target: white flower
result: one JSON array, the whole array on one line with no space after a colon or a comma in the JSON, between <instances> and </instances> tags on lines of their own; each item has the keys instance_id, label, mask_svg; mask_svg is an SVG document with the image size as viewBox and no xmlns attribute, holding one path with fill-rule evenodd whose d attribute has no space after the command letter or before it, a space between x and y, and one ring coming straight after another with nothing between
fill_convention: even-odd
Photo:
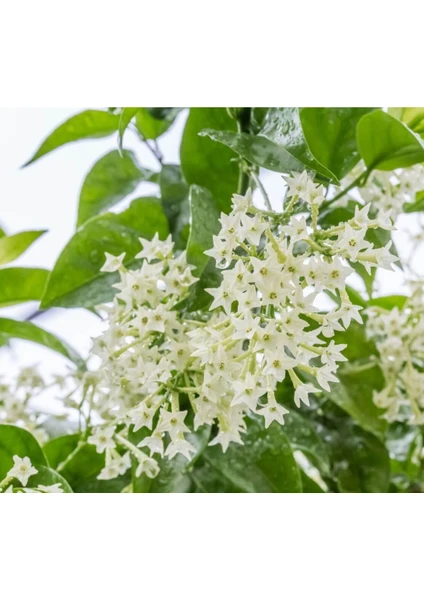
<instances>
[{"instance_id":1,"label":"white flower","mask_svg":"<svg viewBox=\"0 0 424 600\"><path fill-rule=\"evenodd\" d=\"M284 425L284 415L289 413L289 411L275 401L269 401L264 407L256 411L256 412L264 417L265 421L265 427L267 428L271 425L273 421L276 421L282 425Z\"/></svg>"},{"instance_id":2,"label":"white flower","mask_svg":"<svg viewBox=\"0 0 424 600\"><path fill-rule=\"evenodd\" d=\"M57 483L49 486L42 485L38 485L37 490L44 493L64 493L64 491L61 486L61 483Z\"/></svg>"},{"instance_id":3,"label":"white flower","mask_svg":"<svg viewBox=\"0 0 424 600\"><path fill-rule=\"evenodd\" d=\"M32 465L29 457L20 458L18 455L13 456L14 466L7 472L7 477L15 478L19 480L22 486L26 486L30 477L38 473L38 470L34 467Z\"/></svg>"},{"instance_id":4,"label":"white flower","mask_svg":"<svg viewBox=\"0 0 424 600\"><path fill-rule=\"evenodd\" d=\"M125 257L125 252L118 256L114 256L106 252L105 251L106 261L103 266L100 270L103 272L113 272L117 271L122 267L123 261Z\"/></svg>"},{"instance_id":5,"label":"white flower","mask_svg":"<svg viewBox=\"0 0 424 600\"><path fill-rule=\"evenodd\" d=\"M296 406L299 408L302 402L308 406L310 405L309 398L309 393L317 393L321 391L316 388L311 384L306 384L304 383L297 386L295 390L294 399Z\"/></svg>"},{"instance_id":6,"label":"white flower","mask_svg":"<svg viewBox=\"0 0 424 600\"><path fill-rule=\"evenodd\" d=\"M87 442L90 444L95 445L98 453L102 453L108 448L113 449L116 445L113 439L113 436L115 432L115 427L109 427L103 428L99 427L94 430L92 435L88 438Z\"/></svg>"}]
</instances>

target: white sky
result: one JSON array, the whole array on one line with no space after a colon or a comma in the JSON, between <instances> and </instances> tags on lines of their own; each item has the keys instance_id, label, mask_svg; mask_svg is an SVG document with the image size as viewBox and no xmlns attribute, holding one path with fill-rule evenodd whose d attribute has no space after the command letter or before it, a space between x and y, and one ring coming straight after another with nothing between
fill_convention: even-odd
<instances>
[{"instance_id":1,"label":"white sky","mask_svg":"<svg viewBox=\"0 0 424 600\"><path fill-rule=\"evenodd\" d=\"M48 108L44 109L0 109L0 129L2 133L0 141L0 225L10 234L29 229L49 229L47 233L16 261L12 266L35 266L52 268L59 253L74 232L79 192L84 177L91 167L100 157L116 147L116 136L98 140L90 140L66 146L55 151L24 169L20 168L30 157L45 137L56 127L70 116L78 112L75 108ZM87 311L76 309L56 309L36 319L36 323L66 340L85 356L90 348L90 336L96 335L101 329L99 319ZM40 364L45 372L62 371L66 363L60 356L35 344L18 340L12 342L12 353L0 348L0 374L18 365ZM170 131L160 138L159 143L166 162L179 162L179 142L186 115L181 114ZM127 132L124 147L136 150L140 162L143 166L158 170L157 162L131 132ZM381 278L380 294L399 293L402 289L402 275L389 273ZM279 199L282 193L281 178L278 174L266 172L263 179L269 193ZM22 318L28 315L37 307L36 302L0 310L0 315ZM148 194L156 189L151 184L141 184L138 188L128 199ZM416 227L416 218L412 216L402 220L401 226L410 229ZM406 244L406 238L399 234L400 252Z\"/></svg>"}]
</instances>

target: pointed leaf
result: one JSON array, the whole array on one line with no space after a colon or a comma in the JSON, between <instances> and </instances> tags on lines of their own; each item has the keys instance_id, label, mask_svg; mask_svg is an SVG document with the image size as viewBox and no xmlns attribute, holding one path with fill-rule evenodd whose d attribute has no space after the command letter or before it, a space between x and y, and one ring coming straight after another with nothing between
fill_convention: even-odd
<instances>
[{"instance_id":1,"label":"pointed leaf","mask_svg":"<svg viewBox=\"0 0 424 600\"><path fill-rule=\"evenodd\" d=\"M41 300L49 275L49 271L44 269L19 267L15 268L8 268L0 269L0 307L3 307L33 300Z\"/></svg>"},{"instance_id":2,"label":"pointed leaf","mask_svg":"<svg viewBox=\"0 0 424 600\"><path fill-rule=\"evenodd\" d=\"M57 148L73 142L85 139L95 139L109 136L118 130L119 122L120 117L107 111L93 110L86 110L68 119L51 133L44 141L32 157L24 166L27 166Z\"/></svg>"},{"instance_id":3,"label":"pointed leaf","mask_svg":"<svg viewBox=\"0 0 424 600\"><path fill-rule=\"evenodd\" d=\"M119 149L122 153L123 140L124 134L129 124L140 108L134 108L126 107L128 108L123 108L120 117L118 130L119 132Z\"/></svg>"},{"instance_id":4,"label":"pointed leaf","mask_svg":"<svg viewBox=\"0 0 424 600\"><path fill-rule=\"evenodd\" d=\"M5 235L0 237L0 265L12 262L13 261L20 256L41 236L47 231L45 230L40 230L36 231L28 231L20 232L16 234L8 236Z\"/></svg>"}]
</instances>

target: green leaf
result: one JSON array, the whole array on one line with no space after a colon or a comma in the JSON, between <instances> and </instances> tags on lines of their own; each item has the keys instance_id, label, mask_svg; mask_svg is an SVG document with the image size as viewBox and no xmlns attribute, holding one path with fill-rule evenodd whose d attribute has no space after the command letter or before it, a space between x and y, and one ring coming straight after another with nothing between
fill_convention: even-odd
<instances>
[{"instance_id":1,"label":"green leaf","mask_svg":"<svg viewBox=\"0 0 424 600\"><path fill-rule=\"evenodd\" d=\"M158 138L169 129L173 122L177 113L170 115L165 119L158 119L152 116L147 108L139 108L136 115L136 126L139 131L146 140L155 140Z\"/></svg>"},{"instance_id":2,"label":"green leaf","mask_svg":"<svg viewBox=\"0 0 424 600\"><path fill-rule=\"evenodd\" d=\"M407 107L405 108L389 108L388 111L389 114L394 117L405 123L409 128L421 135L424 133L424 107Z\"/></svg>"},{"instance_id":3,"label":"green leaf","mask_svg":"<svg viewBox=\"0 0 424 600\"><path fill-rule=\"evenodd\" d=\"M234 133L230 131L219 131L212 129L204 129L200 134L202 137L207 136L212 140L220 143L230 148L251 163L269 170L281 173L289 173L293 171L304 171L305 165L291 154L283 147L260 135L255 135L244 133Z\"/></svg>"},{"instance_id":4,"label":"green leaf","mask_svg":"<svg viewBox=\"0 0 424 600\"><path fill-rule=\"evenodd\" d=\"M105 261L105 252L116 255L126 252L124 264L129 267L134 264L134 257L141 249L139 237L151 239L157 231L160 238L164 239L168 233L168 222L158 199L145 197L134 200L128 209L118 214L108 213L94 217L85 223L73 236L60 255L52 271L42 303L42 308L48 308L53 306L90 308L101 303L111 301L117 289L111 287L119 278L118 273L105 273L99 272Z\"/></svg>"},{"instance_id":5,"label":"green leaf","mask_svg":"<svg viewBox=\"0 0 424 600\"><path fill-rule=\"evenodd\" d=\"M390 295L386 296L375 297L369 300L368 303L369 306L377 306L383 308L387 310L391 310L396 307L402 310L408 300L408 297L403 295Z\"/></svg>"},{"instance_id":6,"label":"green leaf","mask_svg":"<svg viewBox=\"0 0 424 600\"><path fill-rule=\"evenodd\" d=\"M13 456L16 455L21 458L28 457L33 465L37 467L41 465L47 466L47 460L41 448L35 438L26 430L13 425L0 424L0 481L4 479L8 471L12 468L14 463Z\"/></svg>"},{"instance_id":7,"label":"green leaf","mask_svg":"<svg viewBox=\"0 0 424 600\"><path fill-rule=\"evenodd\" d=\"M339 179L347 175L360 159L356 138L356 127L359 120L363 115L371 112L374 108L301 108L299 112L302 128L310 151L315 158Z\"/></svg>"},{"instance_id":8,"label":"green leaf","mask_svg":"<svg viewBox=\"0 0 424 600\"><path fill-rule=\"evenodd\" d=\"M74 449L72 455L69 455L69 460L62 461L57 466L58 471L69 483L74 491L83 486L85 481L97 476L105 465L105 455L97 453L95 446L84 442L79 442L79 446L77 450ZM59 458L62 458L62 453Z\"/></svg>"},{"instance_id":9,"label":"green leaf","mask_svg":"<svg viewBox=\"0 0 424 600\"><path fill-rule=\"evenodd\" d=\"M79 354L70 346L66 342L61 340L53 334L41 328L30 322L22 321L18 321L6 318L0 318L0 336L5 339L21 339L40 344L52 350L61 354L74 363L79 369L85 369L85 363Z\"/></svg>"},{"instance_id":10,"label":"green leaf","mask_svg":"<svg viewBox=\"0 0 424 600\"><path fill-rule=\"evenodd\" d=\"M35 488L41 485L46 486L50 486L56 484L60 484L62 489L64 493L72 493L72 489L66 479L58 473L51 468L44 466L37 466L38 473L32 476L29 480L27 487Z\"/></svg>"},{"instance_id":11,"label":"green leaf","mask_svg":"<svg viewBox=\"0 0 424 600\"><path fill-rule=\"evenodd\" d=\"M196 184L210 190L220 210L227 213L231 210L231 196L237 191L239 174L239 169L234 152L227 148L222 148L206 137L198 136L201 131L208 128L220 131L236 129L236 123L227 113L226 108L191 108L184 130L180 149L181 167L186 181L190 184Z\"/></svg>"},{"instance_id":12,"label":"green leaf","mask_svg":"<svg viewBox=\"0 0 424 600\"><path fill-rule=\"evenodd\" d=\"M317 433L309 420L298 413L292 410L289 414L285 415L284 432L289 440L291 446L293 450L300 450L323 475L328 475L330 471L330 462L325 443Z\"/></svg>"},{"instance_id":13,"label":"green leaf","mask_svg":"<svg viewBox=\"0 0 424 600\"><path fill-rule=\"evenodd\" d=\"M41 236L47 231L45 230L40 230L36 231L25 231L9 236L0 236L0 265L12 262L21 255Z\"/></svg>"},{"instance_id":14,"label":"green leaf","mask_svg":"<svg viewBox=\"0 0 424 600\"><path fill-rule=\"evenodd\" d=\"M153 108L146 108L151 117L157 120L174 120L180 111L181 113L182 108L173 108L155 107Z\"/></svg>"},{"instance_id":15,"label":"green leaf","mask_svg":"<svg viewBox=\"0 0 424 600\"><path fill-rule=\"evenodd\" d=\"M70 143L85 139L93 139L106 137L112 134L118 130L120 117L107 111L91 110L86 110L68 119L51 133L44 141L32 157L24 166L27 166L57 148Z\"/></svg>"},{"instance_id":16,"label":"green leaf","mask_svg":"<svg viewBox=\"0 0 424 600\"><path fill-rule=\"evenodd\" d=\"M118 131L119 133L119 149L122 153L123 140L124 134L129 124L140 108L127 108L123 108L120 115Z\"/></svg>"},{"instance_id":17,"label":"green leaf","mask_svg":"<svg viewBox=\"0 0 424 600\"><path fill-rule=\"evenodd\" d=\"M300 114L298 108L270 108L267 113L260 135L265 137L286 150L306 167L320 174L329 179L337 182L337 178L334 173L325 166L319 162L311 152L303 130Z\"/></svg>"},{"instance_id":18,"label":"green leaf","mask_svg":"<svg viewBox=\"0 0 424 600\"><path fill-rule=\"evenodd\" d=\"M141 168L138 164L135 154L130 151L124 150L121 155L118 150L114 150L102 157L92 168L85 178L80 194L78 212L77 227L92 217L106 210L122 200L129 194L133 192L141 181L149 180L152 174L150 170Z\"/></svg>"},{"instance_id":19,"label":"green leaf","mask_svg":"<svg viewBox=\"0 0 424 600\"><path fill-rule=\"evenodd\" d=\"M293 456L292 450L283 426L274 423L266 430L262 419L247 418L247 432L243 436L244 445L231 444L225 454L218 446L208 447L201 457L209 466L217 471L225 481L241 492L262 493L302 492L300 473Z\"/></svg>"},{"instance_id":20,"label":"green leaf","mask_svg":"<svg viewBox=\"0 0 424 600\"><path fill-rule=\"evenodd\" d=\"M415 196L415 202L410 202L406 203L403 205L403 209L405 213L420 212L424 211L424 190L420 190L422 191L417 192Z\"/></svg>"},{"instance_id":21,"label":"green leaf","mask_svg":"<svg viewBox=\"0 0 424 600\"><path fill-rule=\"evenodd\" d=\"M213 246L213 235L216 235L220 230L219 218L220 214L213 197L211 193L206 189L193 184L190 188L189 198L190 212L190 232L187 247L187 262L197 268L192 273L198 277L201 275L210 259L204 252Z\"/></svg>"},{"instance_id":22,"label":"green leaf","mask_svg":"<svg viewBox=\"0 0 424 600\"><path fill-rule=\"evenodd\" d=\"M381 110L376 110L363 116L358 123L357 130L357 142L360 154L369 170L377 169L390 171L399 168L403 168L424 161L424 141L404 124Z\"/></svg>"},{"instance_id":23,"label":"green leaf","mask_svg":"<svg viewBox=\"0 0 424 600\"><path fill-rule=\"evenodd\" d=\"M324 493L324 490L314 481L301 469L300 470L301 477L302 483L302 489L303 493Z\"/></svg>"},{"instance_id":24,"label":"green leaf","mask_svg":"<svg viewBox=\"0 0 424 600\"><path fill-rule=\"evenodd\" d=\"M361 492L370 493L383 493L388 491L390 472L390 459L386 448L378 438L356 426L339 423L336 430L335 426L326 436L330 446L334 472L337 480L339 491L347 493Z\"/></svg>"},{"instance_id":25,"label":"green leaf","mask_svg":"<svg viewBox=\"0 0 424 600\"><path fill-rule=\"evenodd\" d=\"M185 248L188 240L189 224L190 215L188 197L189 188L183 177L180 166L173 164L164 164L160 173L158 182L160 187L162 207L168 219L169 227L177 249L181 249Z\"/></svg>"},{"instance_id":26,"label":"green leaf","mask_svg":"<svg viewBox=\"0 0 424 600\"><path fill-rule=\"evenodd\" d=\"M13 267L9 268L0 269L0 307L3 307L33 300L41 300L49 274L49 270L34 268Z\"/></svg>"},{"instance_id":27,"label":"green leaf","mask_svg":"<svg viewBox=\"0 0 424 600\"><path fill-rule=\"evenodd\" d=\"M69 435L65 435L49 440L43 447L43 451L47 458L50 466L56 470L76 449L81 438L80 434L71 434Z\"/></svg>"}]
</instances>

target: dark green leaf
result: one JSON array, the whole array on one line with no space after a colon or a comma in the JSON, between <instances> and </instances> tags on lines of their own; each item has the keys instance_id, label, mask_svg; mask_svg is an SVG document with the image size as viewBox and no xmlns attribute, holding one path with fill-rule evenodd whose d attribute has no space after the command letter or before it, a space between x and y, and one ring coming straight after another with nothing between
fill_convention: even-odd
<instances>
[{"instance_id":1,"label":"dark green leaf","mask_svg":"<svg viewBox=\"0 0 424 600\"><path fill-rule=\"evenodd\" d=\"M311 152L303 130L298 108L270 108L267 113L260 135L265 137L272 142L288 151L293 156L301 162L307 168L337 182L337 178L331 170L319 162Z\"/></svg>"},{"instance_id":2,"label":"dark green leaf","mask_svg":"<svg viewBox=\"0 0 424 600\"><path fill-rule=\"evenodd\" d=\"M376 110L363 116L360 120L357 127L357 142L360 153L368 169L377 169L390 171L399 168L403 168L424 161L424 141L404 124L388 114L380 110Z\"/></svg>"},{"instance_id":3,"label":"dark green leaf","mask_svg":"<svg viewBox=\"0 0 424 600\"><path fill-rule=\"evenodd\" d=\"M95 446L84 442L81 442L77 451L70 455L68 461L62 461L57 468L60 473L69 483L74 491L83 486L86 481L97 476L105 465L105 455L97 453Z\"/></svg>"},{"instance_id":4,"label":"dark green leaf","mask_svg":"<svg viewBox=\"0 0 424 600\"><path fill-rule=\"evenodd\" d=\"M303 493L324 493L324 490L314 481L301 469L300 470L301 477L302 483L302 489Z\"/></svg>"},{"instance_id":5,"label":"dark green leaf","mask_svg":"<svg viewBox=\"0 0 424 600\"><path fill-rule=\"evenodd\" d=\"M239 172L237 161L232 160L237 158L232 150L220 147L209 138L198 136L202 130L209 128L220 131L225 130L236 130L236 122L227 113L226 108L191 108L183 134L180 152L181 160L181 167L186 181L190 184L196 184L206 188L212 193L220 210L227 213L231 210L231 196L237 191Z\"/></svg>"},{"instance_id":6,"label":"dark green leaf","mask_svg":"<svg viewBox=\"0 0 424 600\"><path fill-rule=\"evenodd\" d=\"M105 137L110 135L118 130L119 122L120 117L107 111L91 110L86 110L74 116L67 120L52 132L44 141L33 156L24 166L27 166L53 150L69 143L85 139L93 139Z\"/></svg>"},{"instance_id":7,"label":"dark green leaf","mask_svg":"<svg viewBox=\"0 0 424 600\"><path fill-rule=\"evenodd\" d=\"M12 262L26 251L28 247L42 235L47 231L45 230L40 230L38 231L25 231L9 236L0 236L0 265Z\"/></svg>"},{"instance_id":8,"label":"dark green leaf","mask_svg":"<svg viewBox=\"0 0 424 600\"><path fill-rule=\"evenodd\" d=\"M118 214L111 213L100 215L89 220L73 236L60 255L53 269L42 303L43 309L54 306L71 307L85 307L89 308L112 299L116 291L112 286L119 278L116 273L104 273L99 272L105 261L105 252L116 255L126 252L124 264L129 267L134 261L134 257L141 249L138 237L151 239L157 231L160 238L164 239L168 233L167 219L157 198L140 198L133 201L128 209Z\"/></svg>"},{"instance_id":9,"label":"dark green leaf","mask_svg":"<svg viewBox=\"0 0 424 600\"><path fill-rule=\"evenodd\" d=\"M188 240L189 222L190 214L189 209L188 196L189 188L182 175L181 169L179 165L169 164L164 164L160 173L158 181L161 193L161 201L163 209L168 219L170 229L172 236L177 248L181 249L185 248Z\"/></svg>"},{"instance_id":10,"label":"dark green leaf","mask_svg":"<svg viewBox=\"0 0 424 600\"><path fill-rule=\"evenodd\" d=\"M291 446L293 450L300 450L323 475L329 474L330 470L330 465L329 458L324 441L320 437L316 432L310 421L305 417L295 411L291 411L285 417L284 432L289 440Z\"/></svg>"},{"instance_id":11,"label":"dark green leaf","mask_svg":"<svg viewBox=\"0 0 424 600\"><path fill-rule=\"evenodd\" d=\"M267 169L281 173L289 173L293 171L304 171L305 165L291 154L283 147L260 135L255 135L244 133L234 133L230 131L219 131L211 129L203 129L200 136L208 136L212 140L220 143L228 147L253 164Z\"/></svg>"},{"instance_id":12,"label":"dark green leaf","mask_svg":"<svg viewBox=\"0 0 424 600\"><path fill-rule=\"evenodd\" d=\"M190 212L190 232L187 247L187 262L197 268L192 273L198 277L201 275L210 259L204 252L213 246L213 236L219 232L220 228L219 218L220 214L213 197L211 193L206 189L193 184L190 188L189 198Z\"/></svg>"},{"instance_id":13,"label":"dark green leaf","mask_svg":"<svg viewBox=\"0 0 424 600\"><path fill-rule=\"evenodd\" d=\"M0 318L0 335L6 339L22 339L40 344L52 350L61 354L74 363L79 369L85 369L85 363L79 354L70 346L66 342L61 340L53 334L41 328L30 322L22 321L18 321L6 318Z\"/></svg>"},{"instance_id":14,"label":"dark green leaf","mask_svg":"<svg viewBox=\"0 0 424 600\"><path fill-rule=\"evenodd\" d=\"M300 118L304 135L312 155L339 179L347 175L360 159L356 141L356 127L360 117L375 109L369 108L301 108L300 113Z\"/></svg>"},{"instance_id":15,"label":"dark green leaf","mask_svg":"<svg viewBox=\"0 0 424 600\"><path fill-rule=\"evenodd\" d=\"M378 438L356 426L345 424L339 424L337 428L333 428L326 436L330 446L334 472L341 492L350 493L360 492L371 493L380 493L387 492L389 484L390 468L390 462L388 453L384 445Z\"/></svg>"},{"instance_id":16,"label":"dark green leaf","mask_svg":"<svg viewBox=\"0 0 424 600\"><path fill-rule=\"evenodd\" d=\"M77 227L87 220L111 207L122 200L129 194L133 192L141 181L149 180L152 174L150 170L141 168L138 164L134 152L124 150L121 156L117 149L105 155L95 164L87 175L81 189L79 201Z\"/></svg>"},{"instance_id":17,"label":"dark green leaf","mask_svg":"<svg viewBox=\"0 0 424 600\"><path fill-rule=\"evenodd\" d=\"M0 424L0 481L4 479L8 471L12 468L14 463L13 456L16 455L21 458L28 457L33 465L37 468L41 465L47 466L47 460L41 448L35 438L26 430L13 425Z\"/></svg>"},{"instance_id":18,"label":"dark green leaf","mask_svg":"<svg viewBox=\"0 0 424 600\"><path fill-rule=\"evenodd\" d=\"M18 267L14 268L10 268L0 269L0 307L3 307L33 300L41 300L50 271L43 269Z\"/></svg>"},{"instance_id":19,"label":"dark green leaf","mask_svg":"<svg viewBox=\"0 0 424 600\"><path fill-rule=\"evenodd\" d=\"M243 438L244 445L231 444L225 454L218 446L208 447L202 457L208 465L219 473L221 477L241 492L261 493L278 492L302 492L300 473L293 456L289 441L284 431L284 426L274 423L266 430L261 419L248 418L247 423L247 431Z\"/></svg>"}]
</instances>

